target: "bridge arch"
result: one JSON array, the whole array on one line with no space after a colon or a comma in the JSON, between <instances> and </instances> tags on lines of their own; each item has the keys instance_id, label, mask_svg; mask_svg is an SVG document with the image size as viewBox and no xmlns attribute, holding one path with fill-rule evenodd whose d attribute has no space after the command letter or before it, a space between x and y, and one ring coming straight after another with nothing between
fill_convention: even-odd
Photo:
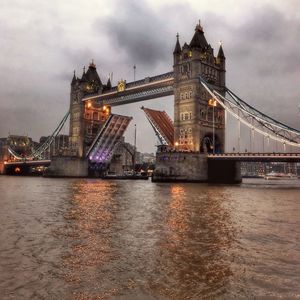
<instances>
[{"instance_id":1,"label":"bridge arch","mask_svg":"<svg viewBox=\"0 0 300 300\"><path fill-rule=\"evenodd\" d=\"M201 146L200 151L203 153L213 154L213 133L206 133L201 142ZM221 141L218 135L214 133L215 153L221 153L222 149Z\"/></svg>"}]
</instances>

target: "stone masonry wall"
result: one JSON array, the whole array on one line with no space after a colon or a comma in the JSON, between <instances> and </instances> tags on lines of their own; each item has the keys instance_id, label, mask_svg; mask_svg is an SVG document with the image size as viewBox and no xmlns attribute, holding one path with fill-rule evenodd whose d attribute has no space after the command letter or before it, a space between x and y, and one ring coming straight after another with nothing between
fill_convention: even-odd
<instances>
[{"instance_id":1,"label":"stone masonry wall","mask_svg":"<svg viewBox=\"0 0 300 300\"><path fill-rule=\"evenodd\" d=\"M156 155L156 168L154 172L153 181L164 181L169 182L176 181L199 182L203 182L207 181L207 160L206 155L198 153L188 152L158 152Z\"/></svg>"},{"instance_id":2,"label":"stone masonry wall","mask_svg":"<svg viewBox=\"0 0 300 300\"><path fill-rule=\"evenodd\" d=\"M51 165L50 166L45 174L46 177L87 177L88 175L88 161L86 160L74 157L53 157L51 161Z\"/></svg>"}]
</instances>

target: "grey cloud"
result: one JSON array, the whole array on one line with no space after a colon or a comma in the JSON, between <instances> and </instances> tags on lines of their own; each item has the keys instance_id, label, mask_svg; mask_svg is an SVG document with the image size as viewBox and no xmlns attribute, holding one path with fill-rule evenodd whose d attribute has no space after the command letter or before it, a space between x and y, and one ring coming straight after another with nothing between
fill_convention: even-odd
<instances>
[{"instance_id":1,"label":"grey cloud","mask_svg":"<svg viewBox=\"0 0 300 300\"><path fill-rule=\"evenodd\" d=\"M251 9L235 18L222 12L208 11L202 8L200 0L198 9L192 8L185 3L161 6L159 11L151 6L150 2L129 0L125 5L122 0L109 2L111 14L86 20L90 30L79 32L68 31L68 26L74 25L76 21L62 17L65 12L59 12L50 2L45 5L41 15L35 8L37 1L22 7L29 19L22 28L18 19L23 15L17 1L15 5L8 4L4 11L11 15L0 21L1 56L6 58L0 61L0 120L6 120L1 122L0 135L5 136L8 132L20 134L27 132L37 140L40 135L49 134L62 117L63 112L68 109L70 85L74 68L81 77L83 65L87 65L92 58L96 61L98 72L104 82L109 72L114 72L114 83L121 78L132 80L132 65L137 63L137 79L171 70L173 62L172 52L175 45L175 35L179 31L181 44L191 41L195 24L200 17L208 41L217 50L217 41L223 40L225 53L227 60L227 81L229 86L251 104L265 112L295 127L299 127L299 119L297 110L299 103L299 89L295 78L299 78L300 21L269 5ZM143 113L139 108L142 104L155 109L164 109L173 117L173 97L113 108L115 112L133 116L133 122L138 124L138 144L140 149L147 151L154 150L155 136ZM132 142L133 133L132 126L127 135ZM17 9L16 19L14 13Z\"/></svg>"},{"instance_id":2,"label":"grey cloud","mask_svg":"<svg viewBox=\"0 0 300 300\"><path fill-rule=\"evenodd\" d=\"M124 5L115 18L108 17L103 20L98 20L95 27L99 26L106 31L111 41L111 46L119 48L119 52L124 51L126 55L132 57L138 64L149 65L156 64L158 60L168 59L167 54L168 55L163 46L166 39L166 33L164 30L162 19L155 14L149 6L145 2L135 1L129 1L128 5Z\"/></svg>"},{"instance_id":3,"label":"grey cloud","mask_svg":"<svg viewBox=\"0 0 300 300\"><path fill-rule=\"evenodd\" d=\"M124 55L124 59L128 59L133 62L142 66L147 69L153 68L161 63L169 70L172 63L172 48L175 44L175 34L180 29L178 23L175 19L181 13L187 15L188 8L183 9L181 5L164 6L160 12L155 11L144 1L136 1L130 0L126 5L122 5L122 1L117 1L115 6L122 7L117 15L111 15L105 18L99 19L95 22L94 28L98 34L104 32L108 35L112 48L118 49L118 54Z\"/></svg>"},{"instance_id":4,"label":"grey cloud","mask_svg":"<svg viewBox=\"0 0 300 300\"><path fill-rule=\"evenodd\" d=\"M238 45L230 45L229 48L231 54L234 59L247 59L254 67L256 66L257 75L262 77L273 76L277 74L283 76L284 74L298 71L300 60L299 50L300 46L300 42L298 38L300 29L300 20L290 19L283 13L270 6L265 6L264 8L252 11L250 16L239 26L233 30L232 35L236 36L238 41Z\"/></svg>"}]
</instances>

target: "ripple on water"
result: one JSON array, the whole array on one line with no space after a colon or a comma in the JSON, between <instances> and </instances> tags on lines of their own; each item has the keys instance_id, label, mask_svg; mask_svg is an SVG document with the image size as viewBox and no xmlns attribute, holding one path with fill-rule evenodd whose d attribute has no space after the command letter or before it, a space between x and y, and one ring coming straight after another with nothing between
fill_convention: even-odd
<instances>
[{"instance_id":1,"label":"ripple on water","mask_svg":"<svg viewBox=\"0 0 300 300\"><path fill-rule=\"evenodd\" d=\"M300 255L299 187L292 188L265 186L265 182L251 181L239 186L219 186L200 184L156 184L144 181L59 180L53 179L0 177L0 223L2 230L0 234L0 291L5 299L179 299L244 298L263 297L296 299L300 297L299 283L300 279L299 269Z\"/></svg>"}]
</instances>

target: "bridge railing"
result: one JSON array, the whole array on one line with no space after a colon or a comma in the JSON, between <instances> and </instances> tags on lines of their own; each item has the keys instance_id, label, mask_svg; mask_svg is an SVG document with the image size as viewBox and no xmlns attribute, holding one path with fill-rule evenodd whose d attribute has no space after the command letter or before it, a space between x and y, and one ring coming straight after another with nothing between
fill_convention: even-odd
<instances>
[{"instance_id":1,"label":"bridge railing","mask_svg":"<svg viewBox=\"0 0 300 300\"><path fill-rule=\"evenodd\" d=\"M152 97L156 95L165 96L166 92L169 95L173 90L173 86L174 72L170 72L151 77L147 77L144 79L128 83L126 83L126 88L122 91L118 91L117 85L101 94L91 94L83 98L82 101L95 100L108 100L110 105L117 103L130 102L130 98L132 102L137 101L142 101L146 97Z\"/></svg>"},{"instance_id":2,"label":"bridge railing","mask_svg":"<svg viewBox=\"0 0 300 300\"><path fill-rule=\"evenodd\" d=\"M241 156L246 157L265 156L269 156L276 157L274 156L291 157L300 157L300 153L280 153L272 152L268 153L264 152L265 153L255 152L256 153L247 152L241 153L237 152L234 152L230 153L212 154L208 154L209 157L230 157L228 156L241 157Z\"/></svg>"}]
</instances>

